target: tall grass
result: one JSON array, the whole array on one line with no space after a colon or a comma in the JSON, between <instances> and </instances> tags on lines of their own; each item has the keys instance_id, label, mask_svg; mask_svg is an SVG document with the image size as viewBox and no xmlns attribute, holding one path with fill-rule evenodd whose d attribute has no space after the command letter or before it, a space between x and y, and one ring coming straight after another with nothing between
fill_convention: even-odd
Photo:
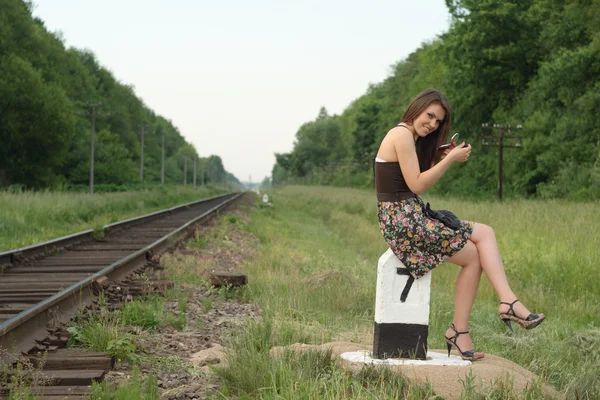
<instances>
[{"instance_id":1,"label":"tall grass","mask_svg":"<svg viewBox=\"0 0 600 400\"><path fill-rule=\"evenodd\" d=\"M222 378L221 394L227 398L229 394L241 395L241 398L290 399L397 399L401 398L430 399L435 394L429 385L422 386L386 368L375 368L367 365L355 373L345 369L338 358L333 355L331 350L309 350L298 353L287 349L279 357L271 357L270 352L274 331L269 319L265 323L250 322L244 331L234 337L231 344L232 348L228 357L229 368L216 367L215 370Z\"/></svg>"},{"instance_id":2,"label":"tall grass","mask_svg":"<svg viewBox=\"0 0 600 400\"><path fill-rule=\"evenodd\" d=\"M225 193L225 189L206 186L196 188L179 186L165 186L146 190L116 193L99 193L92 196L85 193L51 192L13 192L0 191L0 252L28 245L84 230L98 228L110 223L180 204Z\"/></svg>"},{"instance_id":3,"label":"tall grass","mask_svg":"<svg viewBox=\"0 0 600 400\"><path fill-rule=\"evenodd\" d=\"M497 316L498 299L487 279L483 277L471 318L472 338L478 349L507 358L529 369L570 397L600 399L600 281L597 276L600 253L600 202L581 203L521 200L477 202L426 197L434 207L451 209L461 218L487 224L494 227L510 284L520 300L533 311L546 313L547 321L533 332L519 329L511 337ZM388 249L378 228L374 192L361 190L311 187L288 187L268 193L274 207L258 207L247 229L262 240L260 255L245 266L251 278L247 296L262 307L265 321L270 321L275 332L270 338L271 345L283 345L298 341L320 343L332 340L354 340L369 344L373 338L374 304L377 259ZM433 270L429 344L430 348L442 348L444 333L452 319L455 281L460 267L448 264ZM240 385L242 394L251 390Z\"/></svg>"}]
</instances>

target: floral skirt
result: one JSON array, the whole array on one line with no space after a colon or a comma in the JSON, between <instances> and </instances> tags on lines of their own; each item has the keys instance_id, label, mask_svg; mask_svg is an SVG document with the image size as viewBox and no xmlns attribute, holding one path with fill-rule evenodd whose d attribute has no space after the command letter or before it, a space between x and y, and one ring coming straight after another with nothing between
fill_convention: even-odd
<instances>
[{"instance_id":1,"label":"floral skirt","mask_svg":"<svg viewBox=\"0 0 600 400\"><path fill-rule=\"evenodd\" d=\"M423 214L420 204L414 198L400 201L388 202L378 202L378 216L380 228L383 236L389 246L398 258L415 278L418 279L456 253L465 246L473 231L474 223L469 221L461 221L461 226L456 230L452 230L439 221L428 217Z\"/></svg>"}]
</instances>

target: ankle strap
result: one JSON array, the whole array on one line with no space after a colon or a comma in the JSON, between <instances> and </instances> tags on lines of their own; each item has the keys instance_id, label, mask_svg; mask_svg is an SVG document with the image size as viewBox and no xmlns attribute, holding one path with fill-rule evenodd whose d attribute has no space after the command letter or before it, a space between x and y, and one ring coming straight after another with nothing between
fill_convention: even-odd
<instances>
[{"instance_id":1,"label":"ankle strap","mask_svg":"<svg viewBox=\"0 0 600 400\"><path fill-rule=\"evenodd\" d=\"M454 330L456 334L455 337L459 336L461 334L468 334L469 332L468 330L463 332L459 332L456 328L454 324L455 323L451 323L451 324L450 328Z\"/></svg>"},{"instance_id":2,"label":"ankle strap","mask_svg":"<svg viewBox=\"0 0 600 400\"><path fill-rule=\"evenodd\" d=\"M516 314L513 308L513 305L520 300L516 299L511 303L504 302L500 302L500 304L504 304L509 305L509 310L505 313L507 314L511 312L513 316L516 316Z\"/></svg>"}]
</instances>

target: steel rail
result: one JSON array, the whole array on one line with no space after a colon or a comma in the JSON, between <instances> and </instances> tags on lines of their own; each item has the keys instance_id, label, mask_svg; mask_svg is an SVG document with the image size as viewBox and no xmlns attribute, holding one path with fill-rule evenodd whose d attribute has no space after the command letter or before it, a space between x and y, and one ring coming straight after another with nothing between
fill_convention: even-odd
<instances>
[{"instance_id":1,"label":"steel rail","mask_svg":"<svg viewBox=\"0 0 600 400\"><path fill-rule=\"evenodd\" d=\"M84 240L91 239L94 232L93 228L88 230L79 232L40 243L24 247L11 250L4 252L0 252L0 268L4 268L16 263L21 259L46 254L56 248L60 248L80 242Z\"/></svg>"},{"instance_id":2,"label":"steel rail","mask_svg":"<svg viewBox=\"0 0 600 400\"><path fill-rule=\"evenodd\" d=\"M88 239L91 239L94 232L94 229L89 229L39 243L3 252L0 252L0 267L8 267L12 264L18 263L20 260L41 255L47 255L48 253L67 246L73 245ZM105 225L102 229L104 234L115 232L134 225L144 223L156 218L167 215L182 209L228 196L228 194L190 202L129 219Z\"/></svg>"},{"instance_id":3,"label":"steel rail","mask_svg":"<svg viewBox=\"0 0 600 400\"><path fill-rule=\"evenodd\" d=\"M111 231L135 224L142 223L160 216L198 204L225 198L225 200L166 235L141 249L132 253L74 284L7 320L0 323L0 348L4 350L0 357L4 360L12 360L18 353L26 351L32 347L36 339L41 341L47 334L48 324L58 317L62 319L70 318L82 307L91 303L95 297L90 287L100 278L106 277L112 281L121 279L142 266L153 253L162 251L186 236L196 224L212 217L216 212L229 206L245 194L237 193L212 198L190 203L105 226ZM2 254L20 252L27 250L32 251L27 255L40 254L39 250L51 243L55 246L59 243L66 243L78 236L87 237L89 230L25 248L13 250ZM5 353L14 348L15 354Z\"/></svg>"}]
</instances>

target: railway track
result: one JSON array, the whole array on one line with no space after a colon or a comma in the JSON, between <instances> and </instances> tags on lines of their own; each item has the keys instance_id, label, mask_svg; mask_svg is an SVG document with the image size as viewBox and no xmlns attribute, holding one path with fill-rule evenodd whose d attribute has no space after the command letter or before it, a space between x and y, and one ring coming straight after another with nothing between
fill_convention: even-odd
<instances>
[{"instance_id":1,"label":"railway track","mask_svg":"<svg viewBox=\"0 0 600 400\"><path fill-rule=\"evenodd\" d=\"M53 371L47 375L58 387L49 387L40 398L47 399L82 398L90 381L100 379L114 363L105 353L89 353L61 348L66 343L65 332L57 327L60 321L67 321L79 310L91 305L99 291L111 281L126 281L133 272L138 271L155 255L159 254L194 232L197 225L205 222L240 199L243 193L236 193L191 203L105 226L101 233L90 230L31 246L6 252L0 254L0 357L5 365L11 365L19 356L51 351L47 355L45 368ZM4 387L4 392L0 391L0 396L6 395L7 391Z\"/></svg>"}]
</instances>

